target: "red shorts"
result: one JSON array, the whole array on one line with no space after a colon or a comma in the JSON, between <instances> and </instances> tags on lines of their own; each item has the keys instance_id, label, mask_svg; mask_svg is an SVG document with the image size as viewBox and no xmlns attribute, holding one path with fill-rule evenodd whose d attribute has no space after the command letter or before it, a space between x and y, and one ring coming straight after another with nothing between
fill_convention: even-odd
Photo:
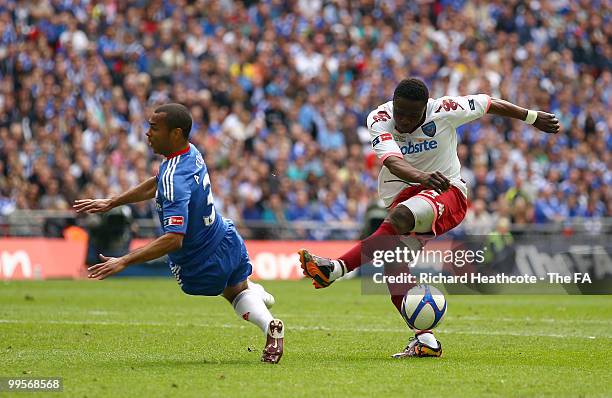
<instances>
[{"instance_id":1,"label":"red shorts","mask_svg":"<svg viewBox=\"0 0 612 398\"><path fill-rule=\"evenodd\" d=\"M432 226L432 232L436 235L441 235L456 227L464 219L468 205L467 200L459 188L451 185L450 189L440 194L433 189L429 189L421 185L417 185L406 188L399 193L388 209L393 209L400 203L413 197L418 197L427 201L432 207L434 211L434 220Z\"/></svg>"}]
</instances>

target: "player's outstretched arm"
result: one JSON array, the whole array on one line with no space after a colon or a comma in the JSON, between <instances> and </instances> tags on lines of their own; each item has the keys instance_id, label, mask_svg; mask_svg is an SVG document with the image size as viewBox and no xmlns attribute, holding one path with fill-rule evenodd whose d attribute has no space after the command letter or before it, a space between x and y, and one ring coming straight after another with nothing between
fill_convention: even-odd
<instances>
[{"instance_id":1,"label":"player's outstretched arm","mask_svg":"<svg viewBox=\"0 0 612 398\"><path fill-rule=\"evenodd\" d=\"M134 203L154 198L157 187L157 182L156 177L151 177L137 186L118 196L113 198L99 199L87 199L75 200L73 207L77 213L97 213L109 211L115 207L130 203Z\"/></svg>"},{"instance_id":2,"label":"player's outstretched arm","mask_svg":"<svg viewBox=\"0 0 612 398\"><path fill-rule=\"evenodd\" d=\"M440 193L450 188L450 180L440 172L436 172L430 173L422 172L412 166L403 159L397 156L390 156L382 162L389 170L393 174L399 178L407 182L419 183L424 186L435 190Z\"/></svg>"},{"instance_id":3,"label":"player's outstretched arm","mask_svg":"<svg viewBox=\"0 0 612 398\"><path fill-rule=\"evenodd\" d=\"M505 100L495 98L491 98L491 104L487 113L491 114L518 119L532 125L542 131L547 133L556 134L560 128L559 122L555 115L547 112L530 110L520 107Z\"/></svg>"},{"instance_id":4,"label":"player's outstretched arm","mask_svg":"<svg viewBox=\"0 0 612 398\"><path fill-rule=\"evenodd\" d=\"M109 276L121 271L130 265L143 263L160 257L181 248L184 235L175 233L167 233L144 246L133 251L121 257L107 257L101 254L99 255L102 262L94 265L88 268L89 278L102 280Z\"/></svg>"}]
</instances>

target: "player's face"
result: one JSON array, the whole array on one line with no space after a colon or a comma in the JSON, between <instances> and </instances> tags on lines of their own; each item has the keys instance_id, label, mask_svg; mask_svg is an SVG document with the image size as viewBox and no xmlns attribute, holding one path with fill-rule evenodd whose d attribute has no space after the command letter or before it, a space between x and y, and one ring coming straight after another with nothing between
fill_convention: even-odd
<instances>
[{"instance_id":1,"label":"player's face","mask_svg":"<svg viewBox=\"0 0 612 398\"><path fill-rule=\"evenodd\" d=\"M401 133L411 133L423 122L427 105L427 101L417 101L399 97L393 98L393 116L396 129Z\"/></svg>"},{"instance_id":2,"label":"player's face","mask_svg":"<svg viewBox=\"0 0 612 398\"><path fill-rule=\"evenodd\" d=\"M168 153L169 143L169 132L166 126L165 121L165 113L154 113L148 121L149 124L149 128L146 134L149 144L155 153L160 154L164 154Z\"/></svg>"}]
</instances>

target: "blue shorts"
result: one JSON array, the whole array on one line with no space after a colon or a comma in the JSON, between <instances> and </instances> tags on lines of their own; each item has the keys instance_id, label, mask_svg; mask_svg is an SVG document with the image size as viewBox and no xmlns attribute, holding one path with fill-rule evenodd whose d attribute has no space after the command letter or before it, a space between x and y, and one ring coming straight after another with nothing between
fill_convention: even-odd
<instances>
[{"instance_id":1,"label":"blue shorts","mask_svg":"<svg viewBox=\"0 0 612 398\"><path fill-rule=\"evenodd\" d=\"M219 296L227 286L234 286L247 279L252 272L252 266L243 240L232 223L228 221L228 228L223 238L212 256L196 266L180 267L169 261L170 269L184 292L190 295Z\"/></svg>"}]
</instances>

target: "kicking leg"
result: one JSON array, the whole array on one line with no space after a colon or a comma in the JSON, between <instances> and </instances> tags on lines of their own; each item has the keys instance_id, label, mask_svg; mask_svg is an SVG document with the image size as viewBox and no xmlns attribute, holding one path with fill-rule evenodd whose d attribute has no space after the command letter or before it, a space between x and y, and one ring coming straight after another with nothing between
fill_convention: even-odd
<instances>
[{"instance_id":1,"label":"kicking leg","mask_svg":"<svg viewBox=\"0 0 612 398\"><path fill-rule=\"evenodd\" d=\"M283 351L284 323L280 320L274 318L266 306L260 292L256 289L250 289L247 279L234 286L227 286L222 295L232 304L236 313L242 318L257 325L263 332L266 336L267 340L262 357L262 361L270 363L278 363L282 357Z\"/></svg>"},{"instance_id":2,"label":"kicking leg","mask_svg":"<svg viewBox=\"0 0 612 398\"><path fill-rule=\"evenodd\" d=\"M391 211L388 218L398 232L403 235L413 232L420 233L432 233L432 226L435 216L432 206L422 198L417 196L408 199L400 204ZM392 302L400 313L402 300L408 290L414 286L414 284L402 283L404 284L394 284L387 282ZM426 239L420 237L414 236L403 236L399 243L409 248L412 253L416 253L422 250ZM406 267L400 264L385 269L385 273L392 275L395 273L406 271Z\"/></svg>"},{"instance_id":3,"label":"kicking leg","mask_svg":"<svg viewBox=\"0 0 612 398\"><path fill-rule=\"evenodd\" d=\"M379 249L380 243L380 238L384 236L395 236L402 235L411 231L414 229L415 219L410 209L404 206L398 206L392 210L387 218L373 234L361 241L355 244L351 249L336 260L333 260L316 256L304 249L299 251L301 267L303 270L304 275L313 279L313 284L317 289L327 287L336 279L372 260L372 256L368 252L375 247Z\"/></svg>"},{"instance_id":4,"label":"kicking leg","mask_svg":"<svg viewBox=\"0 0 612 398\"><path fill-rule=\"evenodd\" d=\"M412 197L400 203L391 210L387 218L375 232L367 238L359 242L345 254L334 260L314 256L305 250L300 250L300 261L304 274L312 278L315 289L329 286L334 280L348 272L372 260L371 252L389 246L388 250L393 250L400 245L406 246L414 253L420 251L424 245L423 239L415 236L401 236L412 232L423 233L431 233L435 215L432 205L424 199L419 197ZM442 352L441 345L429 330L416 332L402 352L392 355L396 358L432 356L440 356ZM414 284L397 284L387 283L388 288L392 302L400 314L402 301L407 292ZM407 264L389 264L385 268L385 275L394 275L408 271ZM395 236L399 238L379 240L383 236Z\"/></svg>"},{"instance_id":5,"label":"kicking leg","mask_svg":"<svg viewBox=\"0 0 612 398\"><path fill-rule=\"evenodd\" d=\"M337 259L344 264L347 272L351 271L372 260L368 249L378 246L376 242L380 242L380 238L386 236L395 236L402 235L411 231L414 226L414 218L410 210L403 206L399 206L391 210L385 221L381 224L377 230L368 237L354 245L351 249Z\"/></svg>"},{"instance_id":6,"label":"kicking leg","mask_svg":"<svg viewBox=\"0 0 612 398\"><path fill-rule=\"evenodd\" d=\"M398 230L404 234L408 232L427 233L432 233L432 227L436 216L432 205L423 198L417 196L409 199L401 203L390 213L389 217ZM441 345L430 330L419 331L415 330L415 337L411 338L405 349L401 352L393 355L394 358L441 356L442 352ZM401 314L401 305L404 297L408 291L415 284L395 284L387 283L393 304ZM423 249L427 239L415 236L404 236L401 242L405 245L414 253ZM397 268L391 268L389 272L397 272Z\"/></svg>"}]
</instances>

